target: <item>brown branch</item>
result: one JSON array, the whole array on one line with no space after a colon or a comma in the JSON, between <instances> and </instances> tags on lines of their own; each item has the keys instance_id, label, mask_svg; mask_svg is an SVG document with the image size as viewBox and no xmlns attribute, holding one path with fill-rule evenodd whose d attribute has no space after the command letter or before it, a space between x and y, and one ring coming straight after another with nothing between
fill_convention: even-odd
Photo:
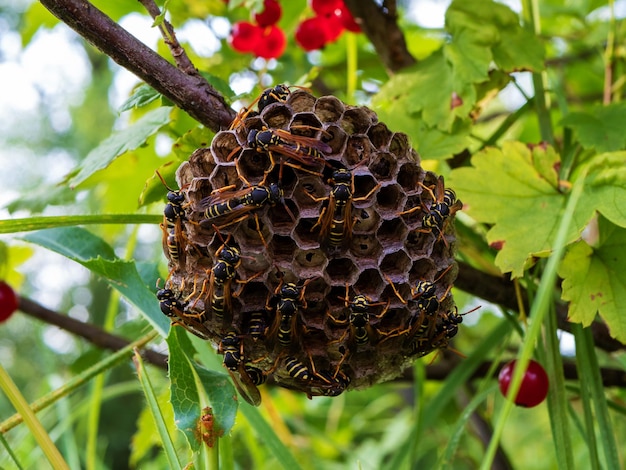
<instances>
[{"instance_id":1,"label":"brown branch","mask_svg":"<svg viewBox=\"0 0 626 470\"><path fill-rule=\"evenodd\" d=\"M236 114L226 103L223 97L198 74L189 75L167 61L128 32L86 0L40 0L43 6L74 30L86 40L123 67L133 73L204 125L214 131L227 128Z\"/></svg>"},{"instance_id":2,"label":"brown branch","mask_svg":"<svg viewBox=\"0 0 626 470\"><path fill-rule=\"evenodd\" d=\"M390 73L394 73L404 68L415 64L416 60L408 51L404 34L397 24L396 1L385 1L382 7L372 0L345 0L344 2L359 25L374 47L381 60Z\"/></svg>"},{"instance_id":3,"label":"brown branch","mask_svg":"<svg viewBox=\"0 0 626 470\"><path fill-rule=\"evenodd\" d=\"M21 296L18 298L19 304L19 310L28 315L40 319L46 323L51 324L85 339L98 347L114 351L120 350L130 344L131 342L123 338L109 333L94 325L77 320L49 309L27 298ZM167 369L167 356L152 350L145 349L142 355L149 362L161 368Z\"/></svg>"},{"instance_id":4,"label":"brown branch","mask_svg":"<svg viewBox=\"0 0 626 470\"><path fill-rule=\"evenodd\" d=\"M518 307L513 282L505 278L491 275L476 269L465 263L459 262L459 272L455 284L457 288L513 311L518 311ZM611 337L608 329L604 323L594 322L591 327L595 345L605 351L612 352L626 349L625 345ZM557 317L558 327L565 331L571 331L571 324L568 320L567 306L560 303L557 307ZM528 312L528 297L524 289L521 290L526 310Z\"/></svg>"}]
</instances>

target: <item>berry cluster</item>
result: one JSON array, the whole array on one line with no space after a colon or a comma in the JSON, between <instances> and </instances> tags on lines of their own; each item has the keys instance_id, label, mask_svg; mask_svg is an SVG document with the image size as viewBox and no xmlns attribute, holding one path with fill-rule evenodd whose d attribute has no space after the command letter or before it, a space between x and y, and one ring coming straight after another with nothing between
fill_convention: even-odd
<instances>
[{"instance_id":1,"label":"berry cluster","mask_svg":"<svg viewBox=\"0 0 626 470\"><path fill-rule=\"evenodd\" d=\"M281 57L286 47L286 38L284 32L277 24L282 14L282 9L277 0L264 0L264 10L255 14L253 21L241 21L234 23L229 40L231 47L238 52L252 52L255 56L267 59ZM295 39L298 45L306 51L310 51L323 48L327 44L337 40L344 30L357 32L361 30L342 0L311 0L311 7L316 16L303 20L298 26L295 33Z\"/></svg>"},{"instance_id":2,"label":"berry cluster","mask_svg":"<svg viewBox=\"0 0 626 470\"><path fill-rule=\"evenodd\" d=\"M282 10L280 4L275 0L264 0L264 10L254 15L254 22L242 21L236 22L233 26L229 40L232 48L239 52L252 52L255 56L267 59L280 57L283 53L286 47L286 38L284 32L277 24L282 14Z\"/></svg>"}]
</instances>

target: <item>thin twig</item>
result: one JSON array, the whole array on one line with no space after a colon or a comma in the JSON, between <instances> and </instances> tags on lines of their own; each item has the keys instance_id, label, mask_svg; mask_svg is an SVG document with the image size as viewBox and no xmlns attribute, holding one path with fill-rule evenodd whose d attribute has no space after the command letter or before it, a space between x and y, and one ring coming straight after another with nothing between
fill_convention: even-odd
<instances>
[{"instance_id":1,"label":"thin twig","mask_svg":"<svg viewBox=\"0 0 626 470\"><path fill-rule=\"evenodd\" d=\"M189 113L196 120L214 131L227 128L237 114L226 103L223 97L198 74L190 75L177 68L144 44L86 0L40 0L42 5L86 40L123 67L133 73L182 109Z\"/></svg>"},{"instance_id":2,"label":"thin twig","mask_svg":"<svg viewBox=\"0 0 626 470\"><path fill-rule=\"evenodd\" d=\"M173 26L165 19L163 19L158 26L165 43L169 48L178 67L180 69L189 75L195 76L199 75L198 71L178 41ZM146 9L153 19L156 19L162 14L159 8L153 0L138 0Z\"/></svg>"}]
</instances>

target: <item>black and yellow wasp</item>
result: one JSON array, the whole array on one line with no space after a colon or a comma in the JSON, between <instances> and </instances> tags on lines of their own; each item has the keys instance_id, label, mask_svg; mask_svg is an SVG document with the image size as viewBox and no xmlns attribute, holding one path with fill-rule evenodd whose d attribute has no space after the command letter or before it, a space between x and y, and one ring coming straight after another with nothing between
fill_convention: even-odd
<instances>
[{"instance_id":1,"label":"black and yellow wasp","mask_svg":"<svg viewBox=\"0 0 626 470\"><path fill-rule=\"evenodd\" d=\"M184 265L185 247L185 242L186 238L183 231L183 221L186 220L186 214L184 208L185 196L182 190L175 190L169 187L160 173L155 172L163 184L168 190L167 197L167 203L164 210L164 219L161 228L163 232L163 237L162 241L164 250L168 254L171 261Z\"/></svg>"},{"instance_id":2,"label":"black and yellow wasp","mask_svg":"<svg viewBox=\"0 0 626 470\"><path fill-rule=\"evenodd\" d=\"M231 376L236 387L241 396L250 404L257 407L261 402L261 396L255 382L260 380L259 376L255 375L259 372L262 373L258 368L246 368L245 364L244 347L244 343L237 333L233 330L229 330L222 338L218 347L218 352L224 355L223 364ZM248 370L252 371L252 369L256 369L252 373L255 379L249 374Z\"/></svg>"},{"instance_id":3,"label":"black and yellow wasp","mask_svg":"<svg viewBox=\"0 0 626 470\"><path fill-rule=\"evenodd\" d=\"M352 215L352 203L364 201L370 198L380 186L380 183L370 190L366 195L356 198L353 197L354 191L354 179L351 171L344 168L340 168L333 171L332 176L329 181L332 187L329 196L318 198L307 192L307 193L315 202L328 201L328 205L322 209L316 223L311 229L312 232L316 227L320 227L319 237L322 242L327 244L331 249L339 248L351 238L355 219Z\"/></svg>"}]
</instances>

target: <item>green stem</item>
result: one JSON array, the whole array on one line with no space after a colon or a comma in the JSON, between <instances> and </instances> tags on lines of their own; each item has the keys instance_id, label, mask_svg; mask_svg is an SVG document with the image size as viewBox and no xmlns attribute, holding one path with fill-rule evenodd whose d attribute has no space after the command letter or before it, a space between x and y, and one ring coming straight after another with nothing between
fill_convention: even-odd
<instances>
[{"instance_id":1,"label":"green stem","mask_svg":"<svg viewBox=\"0 0 626 470\"><path fill-rule=\"evenodd\" d=\"M585 177L584 171L575 183L566 205L553 245L553 252L548 261L537 290L537 294L533 301L530 313L531 323L519 352L516 365L505 403L499 415L495 426L493 435L480 468L484 470L490 469L509 414L513 405L513 398L517 396L524 372L527 368L536 342L538 338L545 318L549 311L549 304L553 299L553 290L557 275L557 268L563 255L566 244L566 239L576 206L583 192Z\"/></svg>"},{"instance_id":2,"label":"green stem","mask_svg":"<svg viewBox=\"0 0 626 470\"><path fill-rule=\"evenodd\" d=\"M0 365L0 386L17 411L22 417L29 429L31 433L43 451L54 470L69 470L69 467L62 456L60 452L37 418L18 388L4 368Z\"/></svg>"},{"instance_id":3,"label":"green stem","mask_svg":"<svg viewBox=\"0 0 626 470\"><path fill-rule=\"evenodd\" d=\"M97 215L50 216L33 217L17 219L8 219L0 220L0 233L10 233L31 231L66 226L72 226L96 224L157 224L163 222L163 216L155 214L101 214Z\"/></svg>"},{"instance_id":4,"label":"green stem","mask_svg":"<svg viewBox=\"0 0 626 470\"><path fill-rule=\"evenodd\" d=\"M347 101L353 103L355 99L355 94L358 76L357 77L358 56L357 37L355 33L345 32L346 42L346 64L347 68L346 75L347 86L346 95Z\"/></svg>"},{"instance_id":5,"label":"green stem","mask_svg":"<svg viewBox=\"0 0 626 470\"><path fill-rule=\"evenodd\" d=\"M53 391L37 400L30 405L30 410L35 413L49 406L78 388L100 373L111 368L121 361L128 359L134 348L142 348L153 339L158 336L158 332L152 331L138 340L121 349L113 354L109 355L103 360L82 372L80 375L74 377L62 387ZM0 433L5 433L25 420L18 410L17 414L0 423Z\"/></svg>"}]
</instances>

